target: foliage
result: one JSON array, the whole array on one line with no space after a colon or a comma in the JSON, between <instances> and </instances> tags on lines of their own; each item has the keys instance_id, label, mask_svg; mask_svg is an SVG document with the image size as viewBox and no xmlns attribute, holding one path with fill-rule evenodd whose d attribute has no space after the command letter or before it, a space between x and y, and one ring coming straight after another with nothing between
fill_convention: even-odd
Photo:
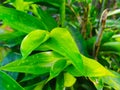
<instances>
[{"instance_id":1,"label":"foliage","mask_svg":"<svg viewBox=\"0 0 120 90\"><path fill-rule=\"evenodd\" d=\"M120 66L120 52L119 45L120 47L119 22L119 14L120 10L115 8L120 2L117 0L112 6L110 1L110 6L107 6L107 0L3 0L0 5L0 40L0 57L1 61L0 72L0 90L14 90L18 89L23 90L80 90L101 90L105 89L110 90L119 90L120 78L119 70ZM108 11L107 7L114 7Z\"/></svg>"}]
</instances>

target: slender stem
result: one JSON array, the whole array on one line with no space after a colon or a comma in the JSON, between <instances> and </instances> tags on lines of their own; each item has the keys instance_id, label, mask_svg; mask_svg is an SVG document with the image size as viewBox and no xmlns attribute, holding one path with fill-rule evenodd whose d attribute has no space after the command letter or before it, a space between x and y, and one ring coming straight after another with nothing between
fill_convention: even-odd
<instances>
[{"instance_id":1,"label":"slender stem","mask_svg":"<svg viewBox=\"0 0 120 90\"><path fill-rule=\"evenodd\" d=\"M76 18L79 24L81 24L82 19L81 18L79 13L76 13L72 6L71 7L68 3L67 6L71 11L72 11Z\"/></svg>"},{"instance_id":2,"label":"slender stem","mask_svg":"<svg viewBox=\"0 0 120 90\"><path fill-rule=\"evenodd\" d=\"M102 14L100 20L100 26L97 38L96 39L93 49L93 55L96 60L97 60L97 58L100 46L102 37L103 31L104 30L107 17L108 11L110 10L106 9L105 9Z\"/></svg>"},{"instance_id":3,"label":"slender stem","mask_svg":"<svg viewBox=\"0 0 120 90\"><path fill-rule=\"evenodd\" d=\"M85 39L86 37L86 29L88 22L89 9L89 4L87 4L84 8L84 13L81 25L82 27L81 33Z\"/></svg>"},{"instance_id":4,"label":"slender stem","mask_svg":"<svg viewBox=\"0 0 120 90\"><path fill-rule=\"evenodd\" d=\"M60 14L60 16L61 26L64 27L65 19L65 4L66 0L61 0L61 1Z\"/></svg>"}]
</instances>

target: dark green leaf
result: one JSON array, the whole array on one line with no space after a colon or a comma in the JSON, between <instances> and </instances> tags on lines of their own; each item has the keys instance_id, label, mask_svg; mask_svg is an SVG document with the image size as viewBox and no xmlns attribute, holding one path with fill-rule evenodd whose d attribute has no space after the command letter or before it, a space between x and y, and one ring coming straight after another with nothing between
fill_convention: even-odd
<instances>
[{"instance_id":1,"label":"dark green leaf","mask_svg":"<svg viewBox=\"0 0 120 90\"><path fill-rule=\"evenodd\" d=\"M40 8L37 8L38 14L41 19L44 23L46 25L47 25L49 31L50 31L54 28L57 27L57 21L56 23L55 19L52 18L48 13L44 11Z\"/></svg>"},{"instance_id":2,"label":"dark green leaf","mask_svg":"<svg viewBox=\"0 0 120 90\"><path fill-rule=\"evenodd\" d=\"M50 80L55 77L59 75L61 71L62 72L66 66L67 63L66 60L59 60L55 62L51 68L50 72L50 76L48 80Z\"/></svg>"},{"instance_id":3,"label":"dark green leaf","mask_svg":"<svg viewBox=\"0 0 120 90\"><path fill-rule=\"evenodd\" d=\"M40 21L42 20L36 18L33 16L29 15L25 13L14 9L1 6L0 7L0 19L2 19L5 23L6 24L17 30L21 31L22 32L28 33L32 31L37 29L48 30L47 26L42 22L44 21Z\"/></svg>"},{"instance_id":4,"label":"dark green leaf","mask_svg":"<svg viewBox=\"0 0 120 90\"><path fill-rule=\"evenodd\" d=\"M64 78L62 77L64 77L63 73L60 73L56 78L56 89L54 90L63 90L64 88Z\"/></svg>"},{"instance_id":5,"label":"dark green leaf","mask_svg":"<svg viewBox=\"0 0 120 90\"><path fill-rule=\"evenodd\" d=\"M8 33L0 34L0 42L3 43L2 46L12 47L16 45L20 44L23 38L24 34L20 32L10 32L12 33Z\"/></svg>"},{"instance_id":6,"label":"dark green leaf","mask_svg":"<svg viewBox=\"0 0 120 90\"><path fill-rule=\"evenodd\" d=\"M1 71L0 72L0 90L25 90L25 89L21 87L18 83L5 73Z\"/></svg>"}]
</instances>

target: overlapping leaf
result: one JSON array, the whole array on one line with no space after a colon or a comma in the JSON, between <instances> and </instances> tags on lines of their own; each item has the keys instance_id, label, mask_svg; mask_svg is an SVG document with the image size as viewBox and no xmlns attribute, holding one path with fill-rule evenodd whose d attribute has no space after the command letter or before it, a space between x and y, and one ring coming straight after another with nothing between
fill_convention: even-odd
<instances>
[{"instance_id":1,"label":"overlapping leaf","mask_svg":"<svg viewBox=\"0 0 120 90\"><path fill-rule=\"evenodd\" d=\"M82 55L81 54L83 61L84 68L85 72L84 70L85 74L84 76L92 77L96 77L107 76L116 76L110 72L110 71L105 68L100 64L96 61L92 59L86 57ZM82 76L81 72L80 72L72 66L69 66L67 69L68 72L75 76Z\"/></svg>"},{"instance_id":2,"label":"overlapping leaf","mask_svg":"<svg viewBox=\"0 0 120 90\"><path fill-rule=\"evenodd\" d=\"M0 67L0 69L7 71L17 72L21 72L35 74L44 74L48 72L50 72L50 70L53 64L58 60L62 59L61 55L56 54L58 53L52 52L42 52L44 53L40 53L27 57L26 59L20 60L15 61L8 64L4 66Z\"/></svg>"},{"instance_id":3,"label":"overlapping leaf","mask_svg":"<svg viewBox=\"0 0 120 90\"><path fill-rule=\"evenodd\" d=\"M43 30L37 30L33 31L26 36L23 40L21 44L21 51L23 58L25 58L36 48L41 44L47 40L49 36L48 32Z\"/></svg>"},{"instance_id":4,"label":"overlapping leaf","mask_svg":"<svg viewBox=\"0 0 120 90\"><path fill-rule=\"evenodd\" d=\"M50 49L54 50L62 55L66 56L69 60L70 58L70 60L75 67L76 68L83 73L84 73L84 69L82 59L78 48L74 40L71 35L68 31L67 29L63 28L56 28L52 30L50 34L50 38L51 37L49 41L45 43L49 46L47 47L52 48Z\"/></svg>"}]
</instances>

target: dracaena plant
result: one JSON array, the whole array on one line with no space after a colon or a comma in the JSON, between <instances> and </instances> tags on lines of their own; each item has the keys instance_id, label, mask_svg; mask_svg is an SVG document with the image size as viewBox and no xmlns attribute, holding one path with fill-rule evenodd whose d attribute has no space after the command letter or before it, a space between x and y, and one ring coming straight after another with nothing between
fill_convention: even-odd
<instances>
[{"instance_id":1,"label":"dracaena plant","mask_svg":"<svg viewBox=\"0 0 120 90\"><path fill-rule=\"evenodd\" d=\"M120 76L118 72L117 74L119 63L116 64L114 62L118 61L119 55L119 35L115 35L118 31L115 32L109 28L109 30L105 29L105 24L109 26L112 24L106 17L119 13L119 9L113 12L106 12L107 9L100 14L100 24L98 24L99 19L96 17L98 12L95 6L89 6L92 4L92 0L31 0L6 0L0 6L0 18L1 22L0 31L0 39L1 51L7 56L2 56L0 71L0 89L3 90L64 90L77 90L81 89L88 90L101 90L104 88L113 88L119 90L120 86L119 87L120 81ZM95 25L98 26L98 35L93 30ZM117 70L113 67L117 65ZM96 0L96 4L97 2L100 0ZM113 61L110 62L111 58ZM69 17L73 17L72 19ZM113 64L110 68L111 64Z\"/></svg>"}]
</instances>

